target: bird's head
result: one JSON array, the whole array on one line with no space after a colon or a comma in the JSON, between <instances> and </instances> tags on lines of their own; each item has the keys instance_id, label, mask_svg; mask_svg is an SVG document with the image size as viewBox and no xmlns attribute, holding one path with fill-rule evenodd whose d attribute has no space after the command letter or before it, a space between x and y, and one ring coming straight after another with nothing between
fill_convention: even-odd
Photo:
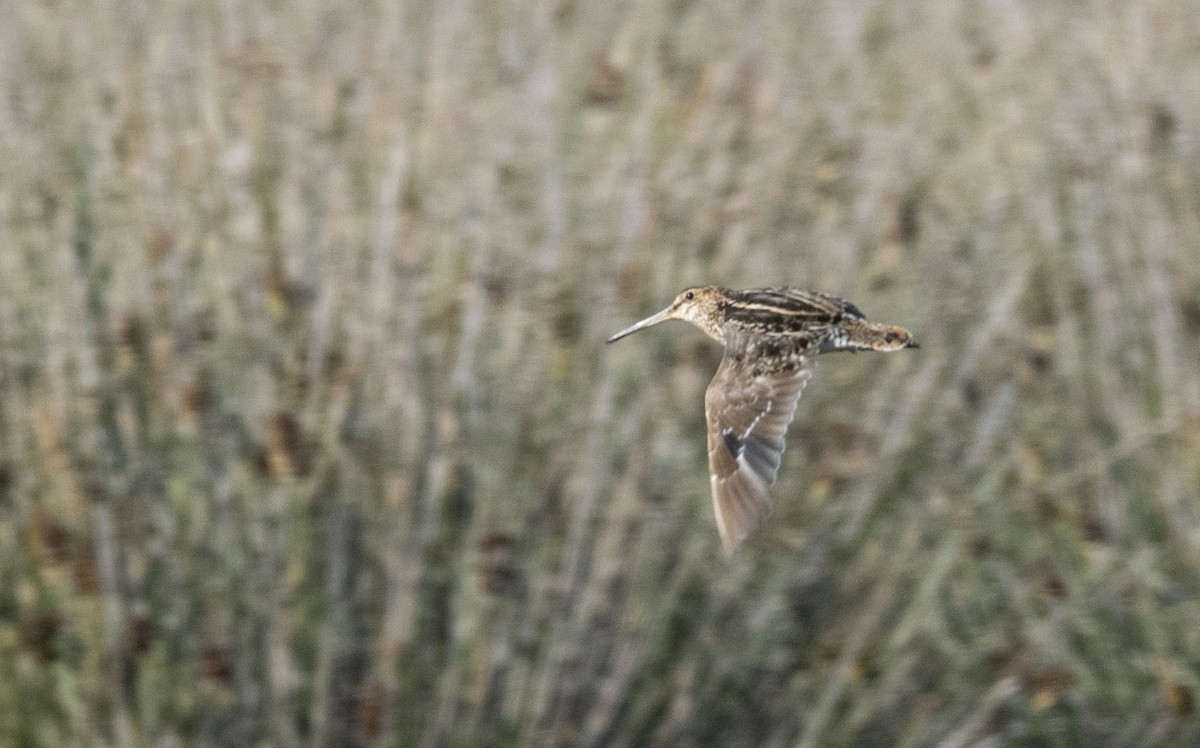
<instances>
[{"instance_id":1,"label":"bird's head","mask_svg":"<svg viewBox=\"0 0 1200 748\"><path fill-rule=\"evenodd\" d=\"M712 335L710 329L718 313L718 307L723 297L722 289L718 287L709 286L688 288L681 292L667 308L631 326L609 338L607 342L611 343L632 333L672 319L680 319L690 322Z\"/></svg>"}]
</instances>

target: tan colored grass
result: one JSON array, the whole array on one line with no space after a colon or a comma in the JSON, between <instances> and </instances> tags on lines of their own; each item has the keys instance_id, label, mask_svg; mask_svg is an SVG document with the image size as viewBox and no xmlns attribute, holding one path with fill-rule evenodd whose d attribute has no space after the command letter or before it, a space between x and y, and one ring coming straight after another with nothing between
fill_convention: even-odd
<instances>
[{"instance_id":1,"label":"tan colored grass","mask_svg":"<svg viewBox=\"0 0 1200 748\"><path fill-rule=\"evenodd\" d=\"M16 744L759 744L1194 744L1200 547L1200 232L1200 42L1196 3L656 3L504 2L364 5L10 2L0 14L0 685L0 742ZM604 346L606 336L696 281L743 287L784 283L846 294L874 317L914 329L923 345L913 356L824 358L799 407L768 527L726 562L713 529L704 463L702 393L720 353L682 325Z\"/></svg>"}]
</instances>

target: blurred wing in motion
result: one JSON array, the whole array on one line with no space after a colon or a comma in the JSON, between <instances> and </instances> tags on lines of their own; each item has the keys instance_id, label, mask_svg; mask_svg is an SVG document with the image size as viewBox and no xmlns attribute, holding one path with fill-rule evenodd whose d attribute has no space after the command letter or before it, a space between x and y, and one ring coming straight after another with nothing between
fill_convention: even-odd
<instances>
[{"instance_id":1,"label":"blurred wing in motion","mask_svg":"<svg viewBox=\"0 0 1200 748\"><path fill-rule=\"evenodd\" d=\"M727 336L724 357L706 392L706 416L708 428L708 448L713 500L717 525L726 553L731 553L748 534L762 524L771 511L767 490L775 481L784 449L786 429L793 418L800 394L811 373L807 365L810 340L788 336L757 335L734 329Z\"/></svg>"}]
</instances>

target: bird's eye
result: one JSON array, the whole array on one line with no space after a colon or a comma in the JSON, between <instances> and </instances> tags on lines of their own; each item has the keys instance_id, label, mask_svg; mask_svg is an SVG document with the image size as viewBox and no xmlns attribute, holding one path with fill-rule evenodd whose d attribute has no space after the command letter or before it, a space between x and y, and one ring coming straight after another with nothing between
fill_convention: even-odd
<instances>
[{"instance_id":1,"label":"bird's eye","mask_svg":"<svg viewBox=\"0 0 1200 748\"><path fill-rule=\"evenodd\" d=\"M691 291L689 291L685 293L685 299L690 301L694 299L694 293Z\"/></svg>"}]
</instances>

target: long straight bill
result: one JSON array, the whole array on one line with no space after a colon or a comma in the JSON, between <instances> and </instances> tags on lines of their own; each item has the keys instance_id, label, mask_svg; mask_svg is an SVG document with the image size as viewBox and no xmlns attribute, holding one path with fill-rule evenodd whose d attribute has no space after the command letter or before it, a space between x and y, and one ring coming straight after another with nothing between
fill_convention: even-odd
<instances>
[{"instance_id":1,"label":"long straight bill","mask_svg":"<svg viewBox=\"0 0 1200 748\"><path fill-rule=\"evenodd\" d=\"M609 338L606 342L611 343L617 340L640 330L668 320L672 318L672 309L669 307L654 315L643 320L621 331Z\"/></svg>"}]
</instances>

